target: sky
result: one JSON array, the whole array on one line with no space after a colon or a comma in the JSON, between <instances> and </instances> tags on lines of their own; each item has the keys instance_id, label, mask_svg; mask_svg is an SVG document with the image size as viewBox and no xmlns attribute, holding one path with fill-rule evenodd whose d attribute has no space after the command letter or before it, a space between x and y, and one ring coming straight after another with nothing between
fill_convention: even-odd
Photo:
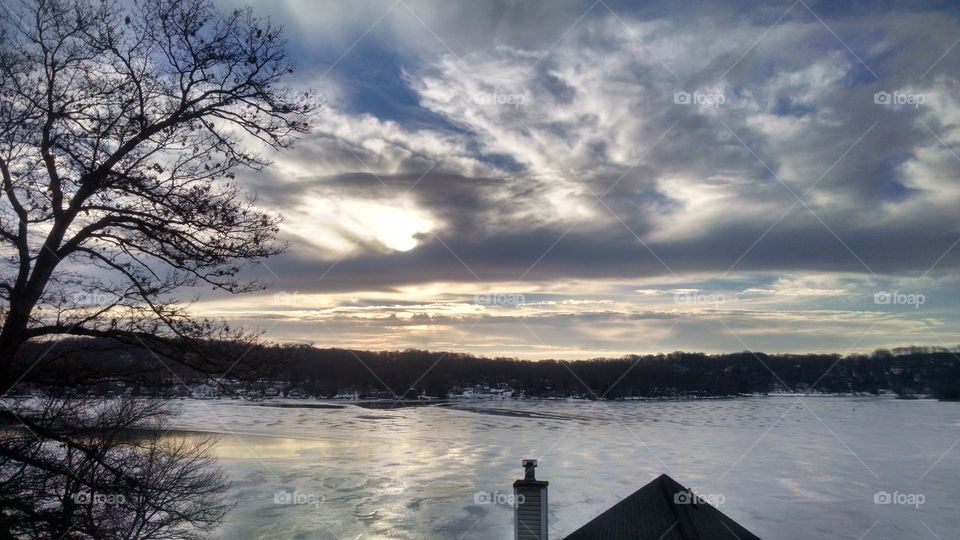
<instances>
[{"instance_id":1,"label":"sky","mask_svg":"<svg viewBox=\"0 0 960 540\"><path fill-rule=\"evenodd\" d=\"M234 297L203 296L195 311L262 329L271 340L366 349L422 348L534 359L593 357L671 351L857 352L908 345L955 346L960 342L960 246L960 7L949 2L638 2L550 0L494 0L477 2L272 0L252 4L256 12L284 25L297 70L289 82L324 96L316 127L291 150L273 155L270 169L237 175L262 208L281 215L289 252L260 264L249 273L273 283L266 291ZM226 10L242 3L219 0Z\"/></svg>"}]
</instances>

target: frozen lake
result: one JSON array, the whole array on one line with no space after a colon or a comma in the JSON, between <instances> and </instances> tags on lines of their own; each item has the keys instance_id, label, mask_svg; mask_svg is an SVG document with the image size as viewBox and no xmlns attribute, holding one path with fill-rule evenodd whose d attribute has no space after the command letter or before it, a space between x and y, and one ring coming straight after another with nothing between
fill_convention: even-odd
<instances>
[{"instance_id":1,"label":"frozen lake","mask_svg":"<svg viewBox=\"0 0 960 540\"><path fill-rule=\"evenodd\" d=\"M549 481L551 536L559 539L663 472L710 500L723 502L719 508L762 538L958 538L960 527L960 403L852 397L769 397L729 400L637 402L524 401L469 401L440 406L370 409L335 401L336 408L308 408L316 402L289 402L296 407L279 407L229 401L184 401L178 428L224 434L215 451L234 484L229 497L238 504L218 533L222 539L425 538L512 539L512 510L507 501L513 480L522 476L521 458L540 458L537 478ZM902 504L875 504L878 492L887 492ZM503 504L484 504L484 492Z\"/></svg>"}]
</instances>

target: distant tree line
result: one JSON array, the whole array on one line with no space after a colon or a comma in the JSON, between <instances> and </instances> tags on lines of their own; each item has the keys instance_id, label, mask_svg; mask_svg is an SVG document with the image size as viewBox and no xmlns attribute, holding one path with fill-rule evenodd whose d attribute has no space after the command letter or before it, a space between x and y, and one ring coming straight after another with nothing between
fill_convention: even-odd
<instances>
[{"instance_id":1,"label":"distant tree line","mask_svg":"<svg viewBox=\"0 0 960 540\"><path fill-rule=\"evenodd\" d=\"M482 358L470 354L413 350L376 352L297 345L244 346L228 342L217 344L240 360L237 366L256 365L271 367L258 382L273 384L285 390L297 389L301 395L329 398L346 392L368 397L415 399L419 396L444 397L473 386L506 386L528 397L560 397L577 396L593 399L616 399L650 397L729 396L773 392L876 393L886 390L907 396L927 394L948 400L960 399L960 355L946 348L914 347L843 356L835 354L770 354L751 352L712 354L680 352L571 361L532 361L509 358ZM129 344L119 345L106 340L71 338L52 344L30 344L19 361L36 365L23 383L67 388L104 382L115 376L146 388L182 383L208 382L229 389L230 373L218 379L179 365L165 365L146 350Z\"/></svg>"}]
</instances>

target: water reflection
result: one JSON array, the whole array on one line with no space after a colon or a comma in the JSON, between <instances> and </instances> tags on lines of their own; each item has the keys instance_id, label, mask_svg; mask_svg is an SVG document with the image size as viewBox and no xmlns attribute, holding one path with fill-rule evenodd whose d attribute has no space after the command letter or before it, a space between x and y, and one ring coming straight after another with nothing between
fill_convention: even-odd
<instances>
[{"instance_id":1,"label":"water reflection","mask_svg":"<svg viewBox=\"0 0 960 540\"><path fill-rule=\"evenodd\" d=\"M234 482L231 496L239 505L218 533L219 538L456 538L469 530L468 538L510 538L513 511L509 507L477 503L473 496L479 491L509 493L522 457L540 457L538 475L550 481L550 521L553 535L561 537L664 471L703 493L724 493L726 502L722 510L762 537L780 537L788 528L794 538L857 538L876 521L871 537L912 537L926 533L920 519L935 530L950 531L953 502L960 496L960 455L947 454L921 483L918 479L960 435L960 411L955 404L867 398L812 398L801 407L793 397L691 402L603 403L591 402L481 402L402 408L302 408L254 407L229 402L185 403L178 437L200 437L202 431L219 431L216 455ZM873 505L873 492L901 486L926 492L927 503L917 510ZM320 504L287 504L275 502L276 493L293 494Z\"/></svg>"},{"instance_id":2,"label":"water reflection","mask_svg":"<svg viewBox=\"0 0 960 540\"><path fill-rule=\"evenodd\" d=\"M189 443L200 443L214 436L216 443L212 448L213 457L223 460L247 460L286 459L299 457L305 452L322 452L333 447L331 442L318 439L311 439L265 436L199 432L195 431L170 431L164 436L171 439L183 440Z\"/></svg>"}]
</instances>

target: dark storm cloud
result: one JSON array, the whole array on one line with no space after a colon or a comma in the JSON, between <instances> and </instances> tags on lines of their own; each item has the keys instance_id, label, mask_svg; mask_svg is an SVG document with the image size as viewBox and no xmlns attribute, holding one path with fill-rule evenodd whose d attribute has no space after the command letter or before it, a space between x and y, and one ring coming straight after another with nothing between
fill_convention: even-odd
<instances>
[{"instance_id":1,"label":"dark storm cloud","mask_svg":"<svg viewBox=\"0 0 960 540\"><path fill-rule=\"evenodd\" d=\"M364 290L438 281L560 280L570 278L626 278L734 270L899 273L951 270L960 262L955 251L938 260L960 236L953 204L959 193L939 188L957 180L960 51L948 51L960 29L957 14L934 3L836 7L826 3L808 3L823 23L803 5L767 5L747 11L700 3L688 8L662 2L635 9L615 3L595 8L570 27L590 4L510 3L410 4L437 36L410 38L423 24L392 12L370 39L403 42L402 52L369 68L393 71L408 87L401 100L416 96L423 112L445 120L433 124L391 113L388 121L358 101L340 110L335 102L322 117L316 133L279 159L283 165L247 179L264 203L293 222L307 220L296 210L310 200L363 200L390 206L400 196L431 217L432 229L411 233L417 245L408 251L390 250L361 234L325 225L314 230L313 241L338 234L359 248L340 253L297 241L291 253L268 262L286 289L326 291ZM677 92L717 92L726 101L719 107L684 106L673 101ZM921 94L927 102L919 107L876 104L877 92ZM493 106L476 98L485 91L525 97L523 106ZM364 77L357 64L344 61L342 76ZM376 46L360 49L358 55L376 55ZM337 260L336 268L316 281Z\"/></svg>"},{"instance_id":2,"label":"dark storm cloud","mask_svg":"<svg viewBox=\"0 0 960 540\"><path fill-rule=\"evenodd\" d=\"M270 269L280 277L278 287L305 292L341 292L355 290L387 290L397 286L440 281L468 283L525 280L530 282L569 279L649 278L655 276L701 272L723 273L733 266L740 272L826 271L871 274L923 272L932 266L957 238L955 231L946 231L939 223L930 223L926 228L908 231L844 231L840 240L803 208L793 210L784 220L785 227L774 228L751 250L754 241L764 233L762 225L718 228L705 238L667 244L648 244L650 251L624 228L587 233L550 228L515 231L509 234L483 238L471 235L469 231L448 230L438 239L425 237L423 244L405 253L356 255L339 261L300 257L290 254L270 260ZM936 265L941 270L956 268L960 262L960 253L951 252ZM924 235L923 243L916 241L918 233Z\"/></svg>"}]
</instances>

